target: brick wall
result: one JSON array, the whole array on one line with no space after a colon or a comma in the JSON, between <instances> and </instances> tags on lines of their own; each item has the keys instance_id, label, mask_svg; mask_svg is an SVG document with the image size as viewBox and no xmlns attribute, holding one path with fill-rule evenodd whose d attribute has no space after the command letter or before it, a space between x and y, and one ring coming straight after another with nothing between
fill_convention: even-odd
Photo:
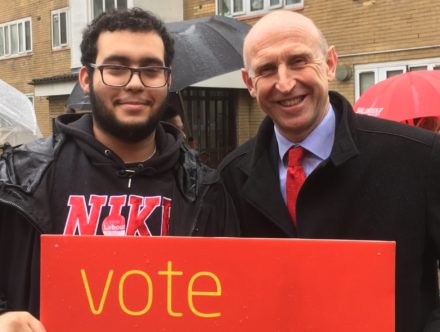
<instances>
[{"instance_id":1,"label":"brick wall","mask_svg":"<svg viewBox=\"0 0 440 332\"><path fill-rule=\"evenodd\" d=\"M215 2L211 0L183 0L183 20L189 20L195 18L206 16L215 15Z\"/></svg>"},{"instance_id":2,"label":"brick wall","mask_svg":"<svg viewBox=\"0 0 440 332\"><path fill-rule=\"evenodd\" d=\"M214 15L215 13L215 2L211 0L183 0L184 10L184 20L187 20L195 18Z\"/></svg>"},{"instance_id":3,"label":"brick wall","mask_svg":"<svg viewBox=\"0 0 440 332\"><path fill-rule=\"evenodd\" d=\"M29 84L33 79L65 74L70 72L70 50L53 51L51 44L51 10L68 7L70 1L66 0L51 0L47 1L27 0L16 0L11 3L10 1L0 1L0 23L3 23L29 17L31 17L32 23L32 53L29 55L0 60L0 78L24 93L30 94L34 94L34 87ZM40 129L44 136L50 134L52 128L49 113L49 103L46 97L35 97L34 103L37 119Z\"/></svg>"},{"instance_id":4,"label":"brick wall","mask_svg":"<svg viewBox=\"0 0 440 332\"><path fill-rule=\"evenodd\" d=\"M440 48L354 56L348 54L382 51L389 49L401 49L440 44L438 36L438 28L440 21L440 8L436 0L420 0L416 1L402 0L336 0L332 1L320 0L305 0L305 7L300 12L312 18L326 35L330 44L334 44L340 57L340 62L352 67L357 64L435 57L440 56ZM34 94L34 87L28 83L33 79L53 76L70 72L70 50L53 51L51 47L51 10L69 6L69 0L15 0L12 5L9 1L0 1L0 23L28 17L32 17L32 27L33 49L32 54L0 61L0 78L25 93ZM247 91L241 91L238 103L238 143L242 142L255 133L260 122L264 115L258 108L254 100L249 97ZM51 132L52 118L65 106L61 100L50 101L45 97L35 97L36 116L42 132L46 136ZM184 19L191 19L215 14L215 0L183 0ZM345 95L350 101L354 102L354 78L344 82L333 81L329 87ZM258 20L258 16L238 18L252 24ZM51 107L55 107L53 115Z\"/></svg>"},{"instance_id":5,"label":"brick wall","mask_svg":"<svg viewBox=\"0 0 440 332\"><path fill-rule=\"evenodd\" d=\"M304 8L299 12L313 19L327 37L329 44L334 45L340 57L339 63L349 65L354 71L354 65L381 62L385 62L420 59L440 56L440 47L428 49L414 50L402 50L430 45L440 45L438 30L440 23L440 7L437 0L420 0L416 1L402 0L336 0L332 1L322 0L304 0ZM241 143L255 134L259 124L264 115L258 108L254 100L250 99L247 92L243 91L238 102L237 123L237 142ZM187 0L184 4L184 17L187 19L215 14L215 1ZM340 92L354 103L354 76L346 82L335 81L330 83L330 89ZM251 25L262 16L238 17ZM382 52L386 50L401 50L395 52L375 54L370 54L347 56L356 53L367 53Z\"/></svg>"},{"instance_id":6,"label":"brick wall","mask_svg":"<svg viewBox=\"0 0 440 332\"><path fill-rule=\"evenodd\" d=\"M440 45L440 39L438 35L438 28L440 21L440 7L436 0L401 1L393 0L383 1L375 0L326 1L320 0L305 0L305 6L302 12L306 16L311 17L323 32L330 44L335 46L340 57L338 62L350 65L354 70L354 65L381 62L387 62L420 59L440 56L440 48L417 50L403 50L432 45ZM349 81L341 82L331 82L330 88L339 91L352 102L354 102L354 76ZM382 52L388 50L402 50L398 52L380 53L367 55L345 56L350 54Z\"/></svg>"}]
</instances>

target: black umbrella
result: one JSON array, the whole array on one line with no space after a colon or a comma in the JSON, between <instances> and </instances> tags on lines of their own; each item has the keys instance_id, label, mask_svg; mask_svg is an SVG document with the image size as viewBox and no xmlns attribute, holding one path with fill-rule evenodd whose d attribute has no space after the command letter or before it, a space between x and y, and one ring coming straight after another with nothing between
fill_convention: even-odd
<instances>
[{"instance_id":1,"label":"black umbrella","mask_svg":"<svg viewBox=\"0 0 440 332\"><path fill-rule=\"evenodd\" d=\"M167 24L167 28L172 35L175 41L175 55L172 68L173 81L171 87L171 91L179 91L192 84L223 74L239 69L243 66L242 55L243 41L251 26L232 18L221 16L210 16L191 20L172 23Z\"/></svg>"},{"instance_id":2,"label":"black umbrella","mask_svg":"<svg viewBox=\"0 0 440 332\"><path fill-rule=\"evenodd\" d=\"M172 64L172 73L173 79L170 91L177 92L192 84L223 74L239 69L243 66L242 54L243 41L251 26L232 18L221 16L210 16L179 22L167 23L166 27L173 37L175 42L175 53L174 60ZM66 106L72 109L79 109L90 108L88 97L83 94L77 82L68 100Z\"/></svg>"},{"instance_id":3,"label":"black umbrella","mask_svg":"<svg viewBox=\"0 0 440 332\"><path fill-rule=\"evenodd\" d=\"M84 93L79 83L80 82L76 82L71 93L68 98L66 103L66 107L70 110L90 110L91 108L90 102L89 100L89 96L85 94Z\"/></svg>"}]
</instances>

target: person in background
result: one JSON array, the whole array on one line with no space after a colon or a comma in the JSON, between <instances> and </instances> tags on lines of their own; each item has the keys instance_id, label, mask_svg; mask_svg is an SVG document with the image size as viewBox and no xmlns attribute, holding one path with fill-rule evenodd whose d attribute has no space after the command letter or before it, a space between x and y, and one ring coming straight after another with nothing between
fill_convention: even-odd
<instances>
[{"instance_id":1,"label":"person in background","mask_svg":"<svg viewBox=\"0 0 440 332\"><path fill-rule=\"evenodd\" d=\"M188 144L190 147L190 148L194 150L198 150L198 144L196 139L192 136L188 137Z\"/></svg>"},{"instance_id":2,"label":"person in background","mask_svg":"<svg viewBox=\"0 0 440 332\"><path fill-rule=\"evenodd\" d=\"M169 103L167 103L165 107L164 114L162 121L164 121L169 123L173 125L180 130L184 135L184 123L182 117L182 116L178 110L173 104Z\"/></svg>"},{"instance_id":3,"label":"person in background","mask_svg":"<svg viewBox=\"0 0 440 332\"><path fill-rule=\"evenodd\" d=\"M71 123L69 113L56 120L57 131L52 137L5 150L0 161L0 332L23 331L44 332L45 328L37 319L39 312L40 234L154 236L172 235L187 236L238 236L238 224L231 199L226 192L217 172L199 163L193 152L183 144L184 139L180 130L169 124L160 122L172 77L170 67L174 52L173 41L162 22L151 13L136 8L126 11L113 11L104 13L93 21L84 32L81 47L82 54L79 81L83 90L89 94L92 105L92 113L83 115Z\"/></svg>"},{"instance_id":4,"label":"person in background","mask_svg":"<svg viewBox=\"0 0 440 332\"><path fill-rule=\"evenodd\" d=\"M298 13L283 10L270 12L253 26L245 39L243 52L245 66L242 70L243 79L251 95L267 115L263 121L255 138L242 145L225 158L218 168L237 209L243 237L299 238L396 241L396 332L440 332L439 292L437 279L438 261L440 254L440 137L430 132L398 123L355 114L349 102L340 94L329 90L329 83L335 76L337 57L335 47L329 46L324 36L312 20Z\"/></svg>"}]
</instances>

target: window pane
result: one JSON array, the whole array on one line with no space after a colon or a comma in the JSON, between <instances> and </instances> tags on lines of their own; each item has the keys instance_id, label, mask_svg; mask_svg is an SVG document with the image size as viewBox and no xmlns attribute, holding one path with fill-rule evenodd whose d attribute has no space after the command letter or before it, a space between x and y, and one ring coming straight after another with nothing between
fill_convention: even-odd
<instances>
[{"instance_id":1,"label":"window pane","mask_svg":"<svg viewBox=\"0 0 440 332\"><path fill-rule=\"evenodd\" d=\"M24 33L23 27L23 23L18 23L18 41L19 53L21 53L23 52L24 44L23 31Z\"/></svg>"},{"instance_id":2,"label":"window pane","mask_svg":"<svg viewBox=\"0 0 440 332\"><path fill-rule=\"evenodd\" d=\"M60 46L59 26L59 23L58 14L54 14L52 18L53 20L53 27L52 25L53 33L53 46L56 47Z\"/></svg>"},{"instance_id":3,"label":"window pane","mask_svg":"<svg viewBox=\"0 0 440 332\"><path fill-rule=\"evenodd\" d=\"M95 18L103 12L103 0L94 0L93 3L93 14Z\"/></svg>"},{"instance_id":4,"label":"window pane","mask_svg":"<svg viewBox=\"0 0 440 332\"><path fill-rule=\"evenodd\" d=\"M395 76L403 73L405 71L401 70L391 70L386 72L386 77L389 78L393 76Z\"/></svg>"},{"instance_id":5,"label":"window pane","mask_svg":"<svg viewBox=\"0 0 440 332\"><path fill-rule=\"evenodd\" d=\"M63 12L61 13L60 14L60 39L61 45L66 45L67 43L67 27L66 14L67 13Z\"/></svg>"},{"instance_id":6,"label":"window pane","mask_svg":"<svg viewBox=\"0 0 440 332\"><path fill-rule=\"evenodd\" d=\"M410 71L415 71L426 70L428 69L427 66L412 66L414 67L410 67L409 70Z\"/></svg>"},{"instance_id":7,"label":"window pane","mask_svg":"<svg viewBox=\"0 0 440 332\"><path fill-rule=\"evenodd\" d=\"M440 65L437 65L433 67L433 70L440 70Z\"/></svg>"},{"instance_id":8,"label":"window pane","mask_svg":"<svg viewBox=\"0 0 440 332\"><path fill-rule=\"evenodd\" d=\"M271 6L276 6L280 5L280 1L282 0L270 0L270 6L273 7Z\"/></svg>"},{"instance_id":9,"label":"window pane","mask_svg":"<svg viewBox=\"0 0 440 332\"><path fill-rule=\"evenodd\" d=\"M116 8L115 7L115 0L105 0L105 6L104 10L106 11L112 9Z\"/></svg>"},{"instance_id":10,"label":"window pane","mask_svg":"<svg viewBox=\"0 0 440 332\"><path fill-rule=\"evenodd\" d=\"M243 5L243 0L235 0L233 1L234 7L234 12L242 12L244 10Z\"/></svg>"},{"instance_id":11,"label":"window pane","mask_svg":"<svg viewBox=\"0 0 440 332\"><path fill-rule=\"evenodd\" d=\"M251 11L262 10L264 5L264 0L251 0Z\"/></svg>"},{"instance_id":12,"label":"window pane","mask_svg":"<svg viewBox=\"0 0 440 332\"><path fill-rule=\"evenodd\" d=\"M10 26L11 40L11 54L17 54L18 52L18 31L17 24L14 24Z\"/></svg>"},{"instance_id":13,"label":"window pane","mask_svg":"<svg viewBox=\"0 0 440 332\"><path fill-rule=\"evenodd\" d=\"M360 95L361 95L371 86L375 83L374 78L374 72L364 72L359 75L360 87Z\"/></svg>"},{"instance_id":14,"label":"window pane","mask_svg":"<svg viewBox=\"0 0 440 332\"><path fill-rule=\"evenodd\" d=\"M25 24L25 47L26 51L30 51L32 49L31 44L31 23L30 21L26 21Z\"/></svg>"},{"instance_id":15,"label":"window pane","mask_svg":"<svg viewBox=\"0 0 440 332\"><path fill-rule=\"evenodd\" d=\"M3 27L0 27L0 56L4 56L5 52L4 51L4 31Z\"/></svg>"},{"instance_id":16,"label":"window pane","mask_svg":"<svg viewBox=\"0 0 440 332\"><path fill-rule=\"evenodd\" d=\"M10 54L9 39L9 27L7 26L4 27L5 44L5 54Z\"/></svg>"},{"instance_id":17,"label":"window pane","mask_svg":"<svg viewBox=\"0 0 440 332\"><path fill-rule=\"evenodd\" d=\"M127 0L117 0L117 8L120 9L127 9Z\"/></svg>"},{"instance_id":18,"label":"window pane","mask_svg":"<svg viewBox=\"0 0 440 332\"><path fill-rule=\"evenodd\" d=\"M218 10L218 14L221 15L227 16L231 14L230 7L230 1L228 0L217 0Z\"/></svg>"},{"instance_id":19,"label":"window pane","mask_svg":"<svg viewBox=\"0 0 440 332\"><path fill-rule=\"evenodd\" d=\"M301 3L301 0L285 0L285 4L288 5L297 4Z\"/></svg>"}]
</instances>

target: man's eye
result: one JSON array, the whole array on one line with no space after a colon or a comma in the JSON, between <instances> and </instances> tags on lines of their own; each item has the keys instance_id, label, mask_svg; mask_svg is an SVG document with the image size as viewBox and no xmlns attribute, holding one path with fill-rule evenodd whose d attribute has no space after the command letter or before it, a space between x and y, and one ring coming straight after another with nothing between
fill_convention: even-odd
<instances>
[{"instance_id":1,"label":"man's eye","mask_svg":"<svg viewBox=\"0 0 440 332\"><path fill-rule=\"evenodd\" d=\"M163 71L163 69L158 67L145 67L147 68L143 68L142 71L143 74L149 76L156 76L162 73Z\"/></svg>"},{"instance_id":2,"label":"man's eye","mask_svg":"<svg viewBox=\"0 0 440 332\"><path fill-rule=\"evenodd\" d=\"M109 66L104 68L107 73L113 75L123 75L125 74L130 70L124 67L114 66Z\"/></svg>"},{"instance_id":3,"label":"man's eye","mask_svg":"<svg viewBox=\"0 0 440 332\"><path fill-rule=\"evenodd\" d=\"M268 66L269 67L265 67L259 68L256 72L256 76L266 76L273 75L278 70L274 67Z\"/></svg>"},{"instance_id":4,"label":"man's eye","mask_svg":"<svg viewBox=\"0 0 440 332\"><path fill-rule=\"evenodd\" d=\"M302 57L297 57L299 58L295 58L290 61L290 66L296 67L300 67L306 65L308 63L307 59Z\"/></svg>"}]
</instances>

